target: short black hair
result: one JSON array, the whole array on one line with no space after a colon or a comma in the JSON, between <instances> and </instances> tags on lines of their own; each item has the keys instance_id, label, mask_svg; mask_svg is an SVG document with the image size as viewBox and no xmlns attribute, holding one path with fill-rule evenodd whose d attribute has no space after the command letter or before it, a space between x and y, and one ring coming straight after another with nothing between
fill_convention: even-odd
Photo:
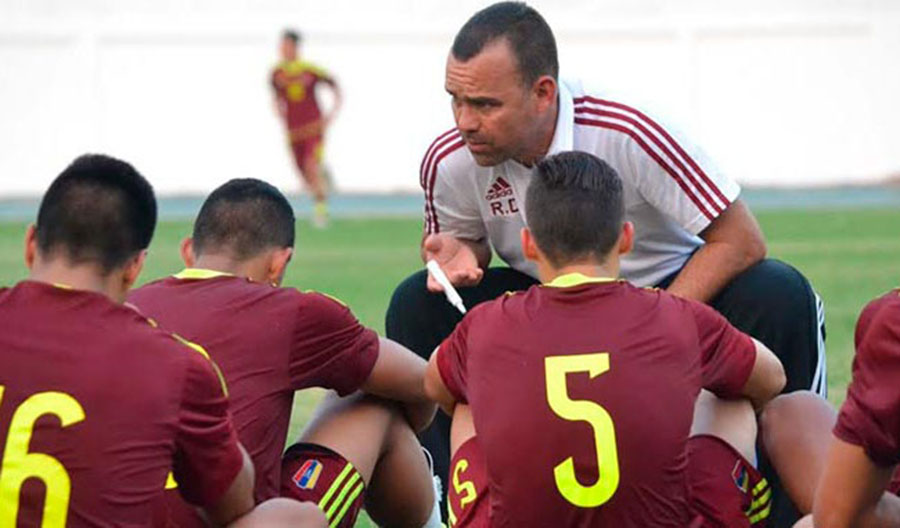
<instances>
[{"instance_id":1,"label":"short black hair","mask_svg":"<svg viewBox=\"0 0 900 528\"><path fill-rule=\"evenodd\" d=\"M292 41L296 45L302 41L302 37L301 33L296 30L292 29L285 29L282 33L282 39L288 39Z\"/></svg>"},{"instance_id":2,"label":"short black hair","mask_svg":"<svg viewBox=\"0 0 900 528\"><path fill-rule=\"evenodd\" d=\"M43 255L62 256L74 264L97 264L105 274L123 265L150 244L157 220L157 205L152 186L131 164L102 154L86 154L75 159L52 183L43 197L38 212L36 227L36 244Z\"/></svg>"},{"instance_id":3,"label":"short black hair","mask_svg":"<svg viewBox=\"0 0 900 528\"><path fill-rule=\"evenodd\" d=\"M257 179L247 178L243 179L233 179L214 190L205 201L201 208L193 228L193 248L197 255L210 251L227 251L234 259L243 260L251 258L270 248L293 247L295 238L295 219L293 209L284 195L272 185Z\"/></svg>"},{"instance_id":4,"label":"short black hair","mask_svg":"<svg viewBox=\"0 0 900 528\"><path fill-rule=\"evenodd\" d=\"M590 258L603 262L618 240L624 220L624 207L622 183L617 173L609 164L593 155L583 152L563 152L543 159L538 163L526 195L525 211L528 225L538 246L553 266L560 267Z\"/></svg>"},{"instance_id":5,"label":"short black hair","mask_svg":"<svg viewBox=\"0 0 900 528\"><path fill-rule=\"evenodd\" d=\"M557 79L559 70L556 43L552 30L544 19L536 10L522 2L500 2L492 5L478 12L469 19L458 32L454 40L451 51L455 58L462 61L467 61L481 52L485 46L502 37L506 38L518 62L518 68L524 84L529 85L545 74Z\"/></svg>"}]
</instances>

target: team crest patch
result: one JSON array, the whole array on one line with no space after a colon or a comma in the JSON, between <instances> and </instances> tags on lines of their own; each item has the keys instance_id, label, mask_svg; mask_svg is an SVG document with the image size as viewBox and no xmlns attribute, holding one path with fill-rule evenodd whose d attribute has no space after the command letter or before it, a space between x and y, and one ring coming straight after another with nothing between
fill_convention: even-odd
<instances>
[{"instance_id":1,"label":"team crest patch","mask_svg":"<svg viewBox=\"0 0 900 528\"><path fill-rule=\"evenodd\" d=\"M306 490L310 490L314 489L323 469L323 464L317 460L311 459L305 462L295 473L292 478L293 481L298 488Z\"/></svg>"},{"instance_id":2,"label":"team crest patch","mask_svg":"<svg viewBox=\"0 0 900 528\"><path fill-rule=\"evenodd\" d=\"M744 465L741 461L737 461L732 472L732 477L737 487L744 493L749 493L750 477L749 473Z\"/></svg>"}]
</instances>

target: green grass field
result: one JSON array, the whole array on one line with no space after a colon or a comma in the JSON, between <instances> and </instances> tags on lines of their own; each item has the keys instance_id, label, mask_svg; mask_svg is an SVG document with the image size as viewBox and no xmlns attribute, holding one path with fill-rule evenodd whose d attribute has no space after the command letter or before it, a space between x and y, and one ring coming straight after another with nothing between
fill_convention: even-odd
<instances>
[{"instance_id":1,"label":"green grass field","mask_svg":"<svg viewBox=\"0 0 900 528\"><path fill-rule=\"evenodd\" d=\"M867 210L829 211L763 211L757 215L767 236L770 256L789 262L806 274L825 301L827 314L829 384L830 400L841 403L849 379L854 325L858 313L868 300L900 284L900 210ZM382 332L385 312L393 287L420 266L417 247L422 223L417 219L380 219L335 220L326 231L314 231L304 222L300 222L297 251L286 278L286 285L306 289L314 289L332 294L349 304L363 323ZM178 253L178 243L190 230L190 222L162 222L157 231L143 276L144 281L179 271L182 267ZM10 285L27 276L21 257L25 223L0 223L0 285ZM316 392L296 396L291 436L295 436L320 395ZM364 519L359 526L370 526Z\"/></svg>"}]
</instances>

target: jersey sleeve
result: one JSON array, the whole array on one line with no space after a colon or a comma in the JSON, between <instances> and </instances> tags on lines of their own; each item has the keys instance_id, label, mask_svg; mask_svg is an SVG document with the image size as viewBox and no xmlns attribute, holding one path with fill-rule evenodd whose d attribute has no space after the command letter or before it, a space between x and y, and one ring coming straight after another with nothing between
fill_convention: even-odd
<instances>
[{"instance_id":1,"label":"jersey sleeve","mask_svg":"<svg viewBox=\"0 0 900 528\"><path fill-rule=\"evenodd\" d=\"M756 347L751 337L732 326L723 316L707 305L693 301L685 301L692 312L696 326L701 355L702 383L703 387L720 397L727 398L738 397L750 376L756 359Z\"/></svg>"},{"instance_id":2,"label":"jersey sleeve","mask_svg":"<svg viewBox=\"0 0 900 528\"><path fill-rule=\"evenodd\" d=\"M629 162L619 169L634 171L629 180L636 182L636 188L648 203L692 234L699 234L737 198L741 189L735 181L720 171L701 149L677 133L666 129L651 118L633 109L634 127L625 148Z\"/></svg>"},{"instance_id":3,"label":"jersey sleeve","mask_svg":"<svg viewBox=\"0 0 900 528\"><path fill-rule=\"evenodd\" d=\"M343 395L356 391L365 383L373 369L379 353L379 339L375 332L361 325L348 307L339 301L319 293L295 293L298 299L297 325L294 334L294 346L290 353L288 368L292 386L295 390L315 386L332 389Z\"/></svg>"},{"instance_id":4,"label":"jersey sleeve","mask_svg":"<svg viewBox=\"0 0 900 528\"><path fill-rule=\"evenodd\" d=\"M238 445L238 440L228 408L228 400L223 381L212 361L198 351L190 350L187 372L183 389L182 405L179 416L179 429L176 440L176 452L173 472L182 495L190 503L201 506L209 506L218 501L231 485L243 466L243 458Z\"/></svg>"},{"instance_id":5,"label":"jersey sleeve","mask_svg":"<svg viewBox=\"0 0 900 528\"><path fill-rule=\"evenodd\" d=\"M847 397L840 411L833 433L840 439L863 448L871 460L881 466L890 466L900 463L900 392L895 381L900 378L900 319L887 317L882 313L871 321L857 349L853 364L852 380L848 389Z\"/></svg>"},{"instance_id":6,"label":"jersey sleeve","mask_svg":"<svg viewBox=\"0 0 900 528\"><path fill-rule=\"evenodd\" d=\"M468 351L468 345L467 341L470 323L472 316L468 314L456 327L452 333L441 343L436 351L438 371L445 386L458 402L467 403L467 367L466 362Z\"/></svg>"},{"instance_id":7,"label":"jersey sleeve","mask_svg":"<svg viewBox=\"0 0 900 528\"><path fill-rule=\"evenodd\" d=\"M425 234L447 233L458 238L470 240L480 240L486 238L486 230L477 199L477 193L463 176L454 172L444 160L445 156L465 146L455 130L436 140L427 151L422 161L420 172L420 183L424 193L425 205Z\"/></svg>"}]
</instances>

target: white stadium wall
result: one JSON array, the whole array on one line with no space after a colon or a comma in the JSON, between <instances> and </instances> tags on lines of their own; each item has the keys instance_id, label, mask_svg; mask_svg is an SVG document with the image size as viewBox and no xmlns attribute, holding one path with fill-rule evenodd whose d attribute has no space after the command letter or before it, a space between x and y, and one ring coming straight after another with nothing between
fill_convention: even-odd
<instances>
[{"instance_id":1,"label":"white stadium wall","mask_svg":"<svg viewBox=\"0 0 900 528\"><path fill-rule=\"evenodd\" d=\"M346 104L328 138L327 158L340 190L366 192L416 191L419 159L432 138L452 125L448 99L443 90L443 64L455 30L484 2L431 0L335 1L235 0L0 0L0 198L39 194L69 160L83 151L106 152L134 162L163 194L201 193L232 177L260 176L291 192L298 187L270 98L267 74L275 59L278 32L285 26L299 27L306 35L305 56L330 70L342 84ZM726 169L744 184L798 186L874 182L900 173L900 67L900 1L781 0L743 1L687 0L569 0L533 2L556 30L563 76L579 76L643 107L651 107L697 140Z\"/></svg>"}]
</instances>

